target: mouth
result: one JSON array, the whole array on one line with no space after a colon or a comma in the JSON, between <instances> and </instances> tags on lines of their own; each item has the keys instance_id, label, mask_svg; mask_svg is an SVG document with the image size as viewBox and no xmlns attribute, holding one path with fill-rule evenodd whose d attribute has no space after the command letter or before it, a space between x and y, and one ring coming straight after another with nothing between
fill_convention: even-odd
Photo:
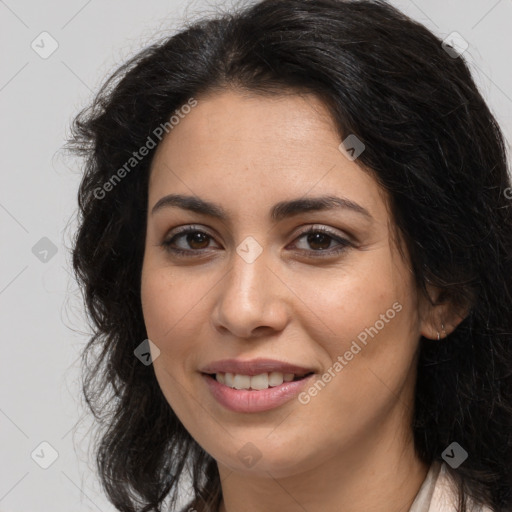
<instances>
[{"instance_id":1,"label":"mouth","mask_svg":"<svg viewBox=\"0 0 512 512\"><path fill-rule=\"evenodd\" d=\"M212 397L225 409L237 413L263 413L281 407L298 395L314 378L314 371L302 374L286 373L273 371L266 373L259 373L251 375L227 372L207 373L202 372L202 377Z\"/></svg>"},{"instance_id":2,"label":"mouth","mask_svg":"<svg viewBox=\"0 0 512 512\"><path fill-rule=\"evenodd\" d=\"M275 371L271 372L266 372L255 375L250 375L226 372L210 373L202 373L207 377L214 380L223 385L232 389L240 390L259 391L280 386L284 383L300 381L310 376L314 372L298 373L285 373Z\"/></svg>"}]
</instances>

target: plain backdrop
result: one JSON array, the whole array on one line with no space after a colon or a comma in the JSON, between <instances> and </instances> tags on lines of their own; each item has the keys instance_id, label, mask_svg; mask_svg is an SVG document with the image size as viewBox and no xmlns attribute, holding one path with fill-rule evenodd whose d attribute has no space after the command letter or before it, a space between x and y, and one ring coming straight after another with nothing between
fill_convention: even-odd
<instances>
[{"instance_id":1,"label":"plain backdrop","mask_svg":"<svg viewBox=\"0 0 512 512\"><path fill-rule=\"evenodd\" d=\"M2 50L0 77L1 174L0 205L1 246L0 263L1 358L0 435L0 512L63 512L114 511L102 493L94 468L88 432L91 422L80 400L80 353L87 340L88 331L78 289L71 276L69 247L75 227L76 193L80 178L79 163L62 154L61 148L68 134L70 119L88 102L110 70L153 40L178 29L181 22L230 5L219 1L123 0L56 0L41 2L33 0L0 0L0 43ZM470 44L463 56L470 64L481 91L501 125L510 144L512 140L512 0L401 0L391 2L443 38L456 31Z\"/></svg>"}]
</instances>

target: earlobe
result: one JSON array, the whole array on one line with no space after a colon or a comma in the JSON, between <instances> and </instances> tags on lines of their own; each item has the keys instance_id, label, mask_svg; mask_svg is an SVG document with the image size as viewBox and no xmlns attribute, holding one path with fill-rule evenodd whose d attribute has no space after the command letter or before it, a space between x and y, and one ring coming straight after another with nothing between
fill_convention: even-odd
<instances>
[{"instance_id":1,"label":"earlobe","mask_svg":"<svg viewBox=\"0 0 512 512\"><path fill-rule=\"evenodd\" d=\"M423 337L434 340L443 340L456 329L459 324L466 318L469 313L469 306L462 308L457 308L449 298L442 300L442 298L445 294L443 289L427 284L428 297L424 296L420 299L421 303L420 308L421 328L420 333Z\"/></svg>"},{"instance_id":2,"label":"earlobe","mask_svg":"<svg viewBox=\"0 0 512 512\"><path fill-rule=\"evenodd\" d=\"M442 322L441 325L442 337L439 332L438 330L437 333L437 341L438 341L442 338L440 337L445 338L447 336L446 329L445 331L444 325Z\"/></svg>"}]
</instances>

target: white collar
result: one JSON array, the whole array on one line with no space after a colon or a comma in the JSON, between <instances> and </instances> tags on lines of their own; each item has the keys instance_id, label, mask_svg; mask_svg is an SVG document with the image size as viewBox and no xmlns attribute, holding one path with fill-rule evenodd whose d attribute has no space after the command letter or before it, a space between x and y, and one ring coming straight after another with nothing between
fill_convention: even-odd
<instances>
[{"instance_id":1,"label":"white collar","mask_svg":"<svg viewBox=\"0 0 512 512\"><path fill-rule=\"evenodd\" d=\"M435 461L431 466L423 483L409 511L410 512L457 512L457 501L458 497L457 490L455 483L450 476L446 464ZM472 512L491 512L491 508L477 506L469 499L469 510Z\"/></svg>"}]
</instances>

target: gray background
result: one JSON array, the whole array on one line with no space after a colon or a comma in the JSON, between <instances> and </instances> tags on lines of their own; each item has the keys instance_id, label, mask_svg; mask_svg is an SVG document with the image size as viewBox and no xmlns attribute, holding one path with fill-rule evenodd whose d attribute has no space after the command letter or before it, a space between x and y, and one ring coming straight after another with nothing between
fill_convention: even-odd
<instances>
[{"instance_id":1,"label":"gray background","mask_svg":"<svg viewBox=\"0 0 512 512\"><path fill-rule=\"evenodd\" d=\"M217 1L205 2L110 0L55 0L48 2L0 0L0 43L2 50L2 64L0 72L0 120L2 147L1 160L0 219L2 243L0 254L0 296L2 357L0 361L1 390L0 403L0 512L77 512L114 510L102 494L94 469L88 430L91 425L80 398L80 352L87 340L87 329L76 284L71 278L69 249L75 228L76 192L80 177L78 164L60 150L67 135L70 120L89 100L109 71L146 44L179 27L181 22L228 4ZM444 38L454 31L459 32L470 45L464 56L470 63L479 87L505 132L509 145L512 140L512 0L400 1L391 2ZM34 40L39 52L51 50L51 40L40 33L47 31L58 44L57 51L44 59L30 46ZM52 449L41 442L49 443L58 456L46 470L39 465L52 462Z\"/></svg>"}]
</instances>

